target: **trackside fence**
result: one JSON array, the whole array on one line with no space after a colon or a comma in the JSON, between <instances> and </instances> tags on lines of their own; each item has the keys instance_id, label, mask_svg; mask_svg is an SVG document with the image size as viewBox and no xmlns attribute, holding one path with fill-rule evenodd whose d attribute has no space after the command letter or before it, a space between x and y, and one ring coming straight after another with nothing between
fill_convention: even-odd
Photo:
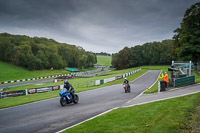
<instances>
[{"instance_id":1,"label":"trackside fence","mask_svg":"<svg viewBox=\"0 0 200 133\"><path fill-rule=\"evenodd\" d=\"M54 78L64 76L70 76L70 74L58 74L60 75L55 75L40 77L28 79L15 80L9 81L0 82L0 85L3 84L11 83L20 82L30 81L37 80L50 78Z\"/></svg>"},{"instance_id":2,"label":"trackside fence","mask_svg":"<svg viewBox=\"0 0 200 133\"><path fill-rule=\"evenodd\" d=\"M64 85L61 85L57 86L51 86L38 88L34 88L23 90L12 91L6 92L0 92L0 99L9 97L13 97L27 95L38 93L48 92L57 90L62 89L63 89ZM141 67L140 69L135 70L131 72L129 72L119 76L109 78L100 80L92 80L85 82L86 81L80 82L76 83L78 84L73 84L73 87L76 88L84 88L93 86L97 86L102 84L114 81L119 79L124 78L140 71L141 71ZM61 74L60 76L62 76Z\"/></svg>"},{"instance_id":3,"label":"trackside fence","mask_svg":"<svg viewBox=\"0 0 200 133\"><path fill-rule=\"evenodd\" d=\"M109 78L100 80L96 80L95 85L100 85L106 83L111 82L115 80L117 80L123 78L124 78L140 71L141 71L141 67L140 69L135 70L124 74L119 76Z\"/></svg>"},{"instance_id":4,"label":"trackside fence","mask_svg":"<svg viewBox=\"0 0 200 133\"><path fill-rule=\"evenodd\" d=\"M190 85L195 83L195 75L191 75L191 76L184 77L175 79L174 86L175 87L185 86Z\"/></svg>"}]
</instances>

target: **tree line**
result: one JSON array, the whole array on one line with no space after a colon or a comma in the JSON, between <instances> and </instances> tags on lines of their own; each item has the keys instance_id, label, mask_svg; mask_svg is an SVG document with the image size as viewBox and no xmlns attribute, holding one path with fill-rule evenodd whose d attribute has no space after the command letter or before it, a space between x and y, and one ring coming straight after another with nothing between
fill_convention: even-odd
<instances>
[{"instance_id":1,"label":"tree line","mask_svg":"<svg viewBox=\"0 0 200 133\"><path fill-rule=\"evenodd\" d=\"M185 11L184 17L181 24L181 27L174 30L175 34L171 40L164 40L161 42L156 42L146 43L142 45L138 45L130 48L126 47L115 54L113 54L112 59L112 64L114 68L121 69L144 65L170 65L172 60L188 61L191 60L195 63L197 63L198 69L200 69L200 2L198 2L190 7L190 8Z\"/></svg>"},{"instance_id":2,"label":"tree line","mask_svg":"<svg viewBox=\"0 0 200 133\"><path fill-rule=\"evenodd\" d=\"M33 37L33 38L23 35L13 35L6 33L1 33L0 36L0 60L6 62L16 65L24 67L30 70L49 69L52 67L55 69L60 69L66 67L66 66L71 67L79 67L77 68L89 67L93 66L97 61L96 55L94 53L85 51L82 47L73 45L71 45L64 43L59 43L52 39Z\"/></svg>"},{"instance_id":3,"label":"tree line","mask_svg":"<svg viewBox=\"0 0 200 133\"><path fill-rule=\"evenodd\" d=\"M133 47L130 48L126 47L115 54L113 54L112 59L112 66L118 69L122 69L126 68L139 66L144 65L156 65L160 64L161 65L170 64L171 60L175 59L173 58L175 57L170 54L173 44L173 40L165 40L161 42L144 43L146 44L141 45L137 45Z\"/></svg>"},{"instance_id":4,"label":"tree line","mask_svg":"<svg viewBox=\"0 0 200 133\"><path fill-rule=\"evenodd\" d=\"M95 53L96 55L107 56L111 56L111 54L105 52L101 52L99 53Z\"/></svg>"}]
</instances>

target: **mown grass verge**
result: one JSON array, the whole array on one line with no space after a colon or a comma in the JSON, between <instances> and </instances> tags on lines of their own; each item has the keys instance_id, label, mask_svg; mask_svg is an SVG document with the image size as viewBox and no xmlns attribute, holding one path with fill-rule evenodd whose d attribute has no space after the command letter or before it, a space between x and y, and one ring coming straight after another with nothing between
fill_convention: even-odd
<instances>
[{"instance_id":1,"label":"mown grass verge","mask_svg":"<svg viewBox=\"0 0 200 133\"><path fill-rule=\"evenodd\" d=\"M55 75L62 74L68 74L72 72L67 71L64 69L60 69L58 70L56 69L52 71L50 70L34 70L30 71L25 69L22 67L17 66L7 63L0 61L0 82L7 81L15 80L28 79L40 77ZM98 68L85 68L80 70L82 72L83 72L91 70L94 70Z\"/></svg>"},{"instance_id":2,"label":"mown grass verge","mask_svg":"<svg viewBox=\"0 0 200 133\"><path fill-rule=\"evenodd\" d=\"M25 96L13 97L2 99L0 99L0 108L5 108L20 105L33 102L56 97L59 97L59 90L57 91L55 91L43 93L34 94ZM80 92L95 89L100 88L117 84L122 84L124 79L115 80L115 81L104 84L98 86L84 87L81 88L80 86L78 89L76 82L83 80L88 81L86 80L89 80L86 78L80 78L78 79L74 79L69 81L74 87L75 89L76 87L76 92ZM7 91L20 90L24 90L30 88L47 86L54 85L58 85L62 84L63 86L63 82L59 82L57 83L47 83L40 85L29 85L17 87L14 87L7 90ZM142 75L148 71L148 69L142 69L142 70L128 77L128 80L133 80ZM112 75L106 76L106 77L106 78L112 77L117 74L123 73L123 75L125 71L128 72L131 70L139 69L137 68L133 68L131 69L117 71ZM100 77L93 77L93 81L95 79L103 79L105 78L105 76L98 76ZM81 81L83 82L85 81ZM90 80L90 77L89 79Z\"/></svg>"},{"instance_id":3,"label":"mown grass verge","mask_svg":"<svg viewBox=\"0 0 200 133\"><path fill-rule=\"evenodd\" d=\"M43 76L47 76L61 74L67 74L70 72L65 70L64 69L62 70L52 70L54 71L48 70L37 70L29 71L21 67L10 64L3 62L0 61L0 82L6 81L17 80L32 78L40 77Z\"/></svg>"},{"instance_id":4,"label":"mown grass verge","mask_svg":"<svg viewBox=\"0 0 200 133\"><path fill-rule=\"evenodd\" d=\"M111 56L102 56L98 55L97 58L97 64L105 66L111 66L111 62L112 58Z\"/></svg>"},{"instance_id":5,"label":"mown grass verge","mask_svg":"<svg viewBox=\"0 0 200 133\"><path fill-rule=\"evenodd\" d=\"M194 74L196 79L195 78L195 82L200 83L200 71L193 71L192 74Z\"/></svg>"},{"instance_id":6,"label":"mown grass verge","mask_svg":"<svg viewBox=\"0 0 200 133\"><path fill-rule=\"evenodd\" d=\"M98 132L111 133L111 132L118 133L169 133L190 132L193 130L199 132L198 126L196 128L192 129L192 122L194 122L198 125L199 123L200 122L195 120L200 117L193 111L195 110L199 111L200 101L200 93L195 94L182 97L156 102L127 108L121 108L110 112L94 119L67 130L63 132L68 133L89 133L87 132L94 133ZM188 122L188 119L195 119L191 122Z\"/></svg>"}]
</instances>

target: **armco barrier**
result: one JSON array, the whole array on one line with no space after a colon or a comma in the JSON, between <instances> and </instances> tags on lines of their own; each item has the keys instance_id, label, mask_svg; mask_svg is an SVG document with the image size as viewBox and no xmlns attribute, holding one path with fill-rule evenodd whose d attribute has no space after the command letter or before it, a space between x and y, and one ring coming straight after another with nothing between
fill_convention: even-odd
<instances>
[{"instance_id":1,"label":"armco barrier","mask_svg":"<svg viewBox=\"0 0 200 133\"><path fill-rule=\"evenodd\" d=\"M16 91L4 92L0 92L0 99L2 98L9 97L20 96L24 95L28 95L32 94L39 93L47 92L56 90L61 89L65 86L63 85L59 85L61 86L52 86L37 88L28 89L24 90ZM87 87L89 86L98 85L113 81L119 79L120 79L135 73L141 70L141 68L139 69L132 72L132 73L130 72L120 76L113 77L106 79L93 81L89 81L90 83L87 82ZM21 81L35 80L36 79L25 79ZM55 75L55 77L60 76L66 76L64 75ZM20 80L14 80L16 81L12 81L14 82L18 82ZM48 78L46 77L42 77L43 78ZM78 87L80 85L79 83ZM41 80L41 76L40 78ZM10 80L9 82L11 82Z\"/></svg>"},{"instance_id":2,"label":"armco barrier","mask_svg":"<svg viewBox=\"0 0 200 133\"><path fill-rule=\"evenodd\" d=\"M0 86L2 84L12 83L17 82L22 82L26 81L35 80L44 79L57 77L64 76L69 76L69 74L61 74L59 75L54 75L48 76L40 77L29 79L24 79L18 80L8 81L0 82Z\"/></svg>"},{"instance_id":3,"label":"armco barrier","mask_svg":"<svg viewBox=\"0 0 200 133\"><path fill-rule=\"evenodd\" d=\"M110 78L101 80L96 80L95 84L96 86L102 84L110 82L116 80L123 78L124 78L133 74L141 70L141 68L136 70L135 70L131 72L123 74L123 75Z\"/></svg>"},{"instance_id":4,"label":"armco barrier","mask_svg":"<svg viewBox=\"0 0 200 133\"><path fill-rule=\"evenodd\" d=\"M100 85L100 80L96 80L96 81L95 85L98 86L96 85Z\"/></svg>"},{"instance_id":5,"label":"armco barrier","mask_svg":"<svg viewBox=\"0 0 200 133\"><path fill-rule=\"evenodd\" d=\"M100 84L104 84L104 80L100 80Z\"/></svg>"},{"instance_id":6,"label":"armco barrier","mask_svg":"<svg viewBox=\"0 0 200 133\"><path fill-rule=\"evenodd\" d=\"M174 86L177 87L183 86L190 85L195 83L195 75L191 75L191 76L184 77L176 79L174 83Z\"/></svg>"}]
</instances>

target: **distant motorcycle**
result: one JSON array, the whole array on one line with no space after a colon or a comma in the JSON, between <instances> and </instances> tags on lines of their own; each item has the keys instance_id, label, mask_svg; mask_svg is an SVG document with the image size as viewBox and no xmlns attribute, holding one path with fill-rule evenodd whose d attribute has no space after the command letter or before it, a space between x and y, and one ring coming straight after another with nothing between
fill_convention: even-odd
<instances>
[{"instance_id":1,"label":"distant motorcycle","mask_svg":"<svg viewBox=\"0 0 200 133\"><path fill-rule=\"evenodd\" d=\"M60 103L63 107L64 106L67 104L73 103L74 101L74 104L77 104L79 100L79 98L77 94L74 94L74 100L72 97L71 93L69 92L70 91L65 88L59 93L61 97L60 99ZM73 93L75 93L75 88L74 91Z\"/></svg>"},{"instance_id":2,"label":"distant motorcycle","mask_svg":"<svg viewBox=\"0 0 200 133\"><path fill-rule=\"evenodd\" d=\"M125 93L129 92L130 93L131 88L127 85L129 84L124 84L124 87Z\"/></svg>"}]
</instances>

